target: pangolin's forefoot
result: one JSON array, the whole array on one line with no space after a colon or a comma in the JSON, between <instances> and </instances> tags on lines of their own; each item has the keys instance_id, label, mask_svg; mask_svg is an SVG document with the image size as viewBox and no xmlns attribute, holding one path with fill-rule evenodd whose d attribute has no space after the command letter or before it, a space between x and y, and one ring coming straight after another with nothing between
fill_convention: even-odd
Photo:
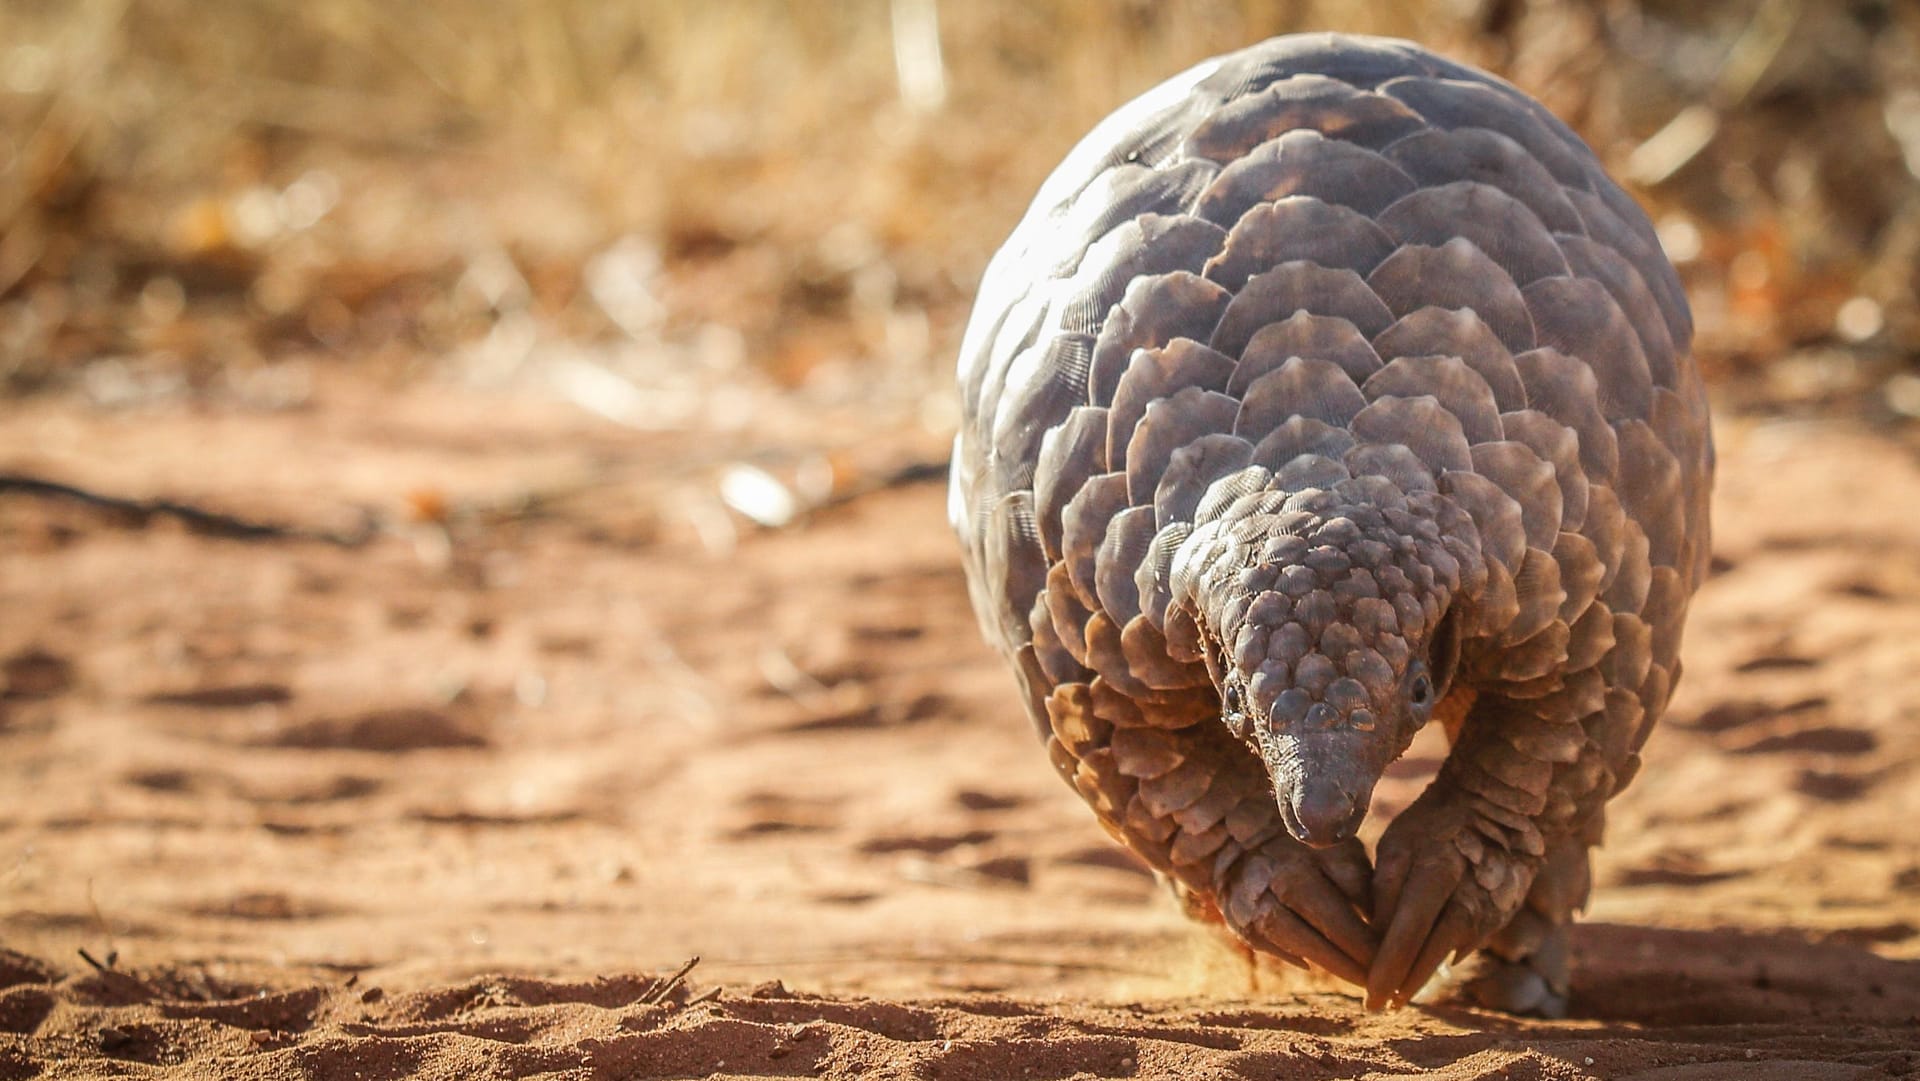
<instances>
[{"instance_id":1,"label":"pangolin's forefoot","mask_svg":"<svg viewBox=\"0 0 1920 1081\"><path fill-rule=\"evenodd\" d=\"M1522 952L1498 940L1468 956L1437 976L1414 1000L1420 1002L1456 1002L1518 1015L1557 1019L1567 1016L1570 990L1570 924L1562 923L1547 929Z\"/></svg>"}]
</instances>

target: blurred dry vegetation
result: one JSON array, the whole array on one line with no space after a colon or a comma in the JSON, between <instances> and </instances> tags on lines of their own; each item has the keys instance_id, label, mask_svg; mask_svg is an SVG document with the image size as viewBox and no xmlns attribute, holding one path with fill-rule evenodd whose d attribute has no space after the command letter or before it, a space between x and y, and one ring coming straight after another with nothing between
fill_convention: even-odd
<instances>
[{"instance_id":1,"label":"blurred dry vegetation","mask_svg":"<svg viewBox=\"0 0 1920 1081\"><path fill-rule=\"evenodd\" d=\"M1840 408L1892 423L1920 412L1920 5L1904 0L1208 0L1028 3L1024 0L443 0L415 5L353 0L0 0L0 394L79 393L115 409L184 402L298 408L327 370L538 388L644 429L697 430L740 425L737 388L891 411L937 433L951 424L943 386L977 275L1048 169L1093 121L1133 94L1202 57L1284 31L1325 28L1403 35L1505 74L1570 120L1647 204L1695 299L1699 353L1734 408Z\"/></svg>"}]
</instances>

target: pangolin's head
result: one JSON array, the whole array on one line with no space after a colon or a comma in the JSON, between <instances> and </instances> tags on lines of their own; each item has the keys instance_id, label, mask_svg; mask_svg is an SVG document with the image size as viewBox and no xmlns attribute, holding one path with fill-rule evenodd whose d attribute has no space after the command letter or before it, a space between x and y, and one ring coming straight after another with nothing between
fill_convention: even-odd
<instances>
[{"instance_id":1,"label":"pangolin's head","mask_svg":"<svg viewBox=\"0 0 1920 1081\"><path fill-rule=\"evenodd\" d=\"M1190 598L1185 612L1220 697L1222 722L1264 760L1284 822L1296 838L1317 848L1336 844L1356 834L1385 767L1403 753L1453 684L1459 657L1455 599L1461 594L1463 561L1478 562L1470 520L1433 492L1404 497L1395 489L1379 500L1353 498L1350 491L1261 492L1240 499L1211 526L1198 527L1176 562L1176 594Z\"/></svg>"}]
</instances>

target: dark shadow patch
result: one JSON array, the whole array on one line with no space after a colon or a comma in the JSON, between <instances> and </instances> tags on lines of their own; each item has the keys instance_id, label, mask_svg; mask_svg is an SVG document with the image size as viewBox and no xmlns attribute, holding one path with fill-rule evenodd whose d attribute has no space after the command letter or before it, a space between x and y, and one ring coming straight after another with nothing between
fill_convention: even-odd
<instances>
[{"instance_id":1,"label":"dark shadow patch","mask_svg":"<svg viewBox=\"0 0 1920 1081\"><path fill-rule=\"evenodd\" d=\"M1574 926L1573 938L1576 961L1571 1007L1572 1017L1687 1028L1739 1024L1804 1023L1813 1002L1823 1025L1846 1024L1908 1026L1920 1010L1920 962L1889 960L1831 936L1791 930L1768 933L1732 930L1682 931L1600 923Z\"/></svg>"},{"instance_id":2,"label":"dark shadow patch","mask_svg":"<svg viewBox=\"0 0 1920 1081\"><path fill-rule=\"evenodd\" d=\"M1774 709L1765 703L1749 700L1737 700L1715 704L1691 719L1675 719L1674 723L1677 727L1709 733L1717 733L1735 730L1764 720L1773 715Z\"/></svg>"},{"instance_id":3,"label":"dark shadow patch","mask_svg":"<svg viewBox=\"0 0 1920 1081\"><path fill-rule=\"evenodd\" d=\"M0 990L26 984L50 984L61 978L61 972L53 966L36 958L8 949L0 948Z\"/></svg>"},{"instance_id":4,"label":"dark shadow patch","mask_svg":"<svg viewBox=\"0 0 1920 1081\"><path fill-rule=\"evenodd\" d=\"M1140 1045L1136 1040L1114 1036L1053 1036L1034 1038L956 1039L928 1059L929 1073L936 1069L940 1075L969 1077L1032 1078L1038 1081L1086 1076L1123 1076L1136 1072Z\"/></svg>"},{"instance_id":5,"label":"dark shadow patch","mask_svg":"<svg viewBox=\"0 0 1920 1081\"><path fill-rule=\"evenodd\" d=\"M946 696L930 693L917 695L905 700L890 699L878 703L822 713L778 728L779 733L798 734L871 729L924 722L940 716L950 716L954 713Z\"/></svg>"},{"instance_id":6,"label":"dark shadow patch","mask_svg":"<svg viewBox=\"0 0 1920 1081\"><path fill-rule=\"evenodd\" d=\"M1346 1057L1331 1050L1281 1051L1262 1051L1239 1052L1231 1057L1235 1076L1249 1080L1264 1078L1286 1078L1290 1081L1332 1081L1378 1074L1376 1065L1363 1058ZM1505 1081L1518 1081L1528 1075L1506 1072L1499 1075Z\"/></svg>"},{"instance_id":7,"label":"dark shadow patch","mask_svg":"<svg viewBox=\"0 0 1920 1081\"><path fill-rule=\"evenodd\" d=\"M1077 849L1052 858L1057 863L1121 871L1146 877L1154 875L1152 869L1130 850L1108 845L1095 845Z\"/></svg>"},{"instance_id":8,"label":"dark shadow patch","mask_svg":"<svg viewBox=\"0 0 1920 1081\"><path fill-rule=\"evenodd\" d=\"M250 802L261 805L300 806L329 803L362 798L375 794L383 788L383 782L372 778L350 775L330 777L320 784L286 791L249 791L246 796Z\"/></svg>"},{"instance_id":9,"label":"dark shadow patch","mask_svg":"<svg viewBox=\"0 0 1920 1081\"><path fill-rule=\"evenodd\" d=\"M1016 795L1001 795L973 789L960 789L954 796L955 801L968 810L978 812L987 812L1009 810L1022 806L1028 801L1023 797Z\"/></svg>"},{"instance_id":10,"label":"dark shadow patch","mask_svg":"<svg viewBox=\"0 0 1920 1081\"><path fill-rule=\"evenodd\" d=\"M297 837L320 836L341 836L351 832L354 827L347 823L328 823L324 824L286 820L270 819L259 822L260 828L276 836Z\"/></svg>"},{"instance_id":11,"label":"dark shadow patch","mask_svg":"<svg viewBox=\"0 0 1920 1081\"><path fill-rule=\"evenodd\" d=\"M744 795L737 801L741 811L725 835L737 839L782 835L810 834L829 831L839 825L837 801L767 790L758 790Z\"/></svg>"},{"instance_id":12,"label":"dark shadow patch","mask_svg":"<svg viewBox=\"0 0 1920 1081\"><path fill-rule=\"evenodd\" d=\"M871 642L898 642L918 640L925 635L927 629L918 625L862 625L851 628L853 637L859 640Z\"/></svg>"},{"instance_id":13,"label":"dark shadow patch","mask_svg":"<svg viewBox=\"0 0 1920 1081\"><path fill-rule=\"evenodd\" d=\"M1272 1013L1251 1009L1221 1010L1202 1010L1193 1015L1194 1022L1205 1026L1250 1030L1291 1032L1319 1036L1336 1036L1350 1033L1355 1027L1351 1020L1338 1017L1313 1014Z\"/></svg>"},{"instance_id":14,"label":"dark shadow patch","mask_svg":"<svg viewBox=\"0 0 1920 1081\"><path fill-rule=\"evenodd\" d=\"M346 1023L341 1026L342 1031L351 1035L376 1037L390 1039L452 1034L472 1037L498 1043L524 1044L546 1028L546 1020L533 1015L490 1015L407 1024Z\"/></svg>"},{"instance_id":15,"label":"dark shadow patch","mask_svg":"<svg viewBox=\"0 0 1920 1081\"><path fill-rule=\"evenodd\" d=\"M23 699L51 698L70 690L74 684L74 667L68 659L44 650L31 648L14 654L0 662L0 698Z\"/></svg>"},{"instance_id":16,"label":"dark shadow patch","mask_svg":"<svg viewBox=\"0 0 1920 1081\"><path fill-rule=\"evenodd\" d=\"M849 1027L904 1042L922 1042L947 1038L954 1034L938 1009L918 1004L877 1000L848 1000L755 998L727 1001L727 1011L731 1018L760 1023L785 1025L818 1022Z\"/></svg>"},{"instance_id":17,"label":"dark shadow patch","mask_svg":"<svg viewBox=\"0 0 1920 1081\"><path fill-rule=\"evenodd\" d=\"M590 658L598 653L598 639L585 635L570 635L555 634L540 637L537 647L544 654L556 656L568 656Z\"/></svg>"},{"instance_id":18,"label":"dark shadow patch","mask_svg":"<svg viewBox=\"0 0 1920 1081\"><path fill-rule=\"evenodd\" d=\"M97 1006L118 1006L152 1003L190 1004L250 1002L267 999L282 992L270 986L227 978L191 964L139 969L115 968L116 955L108 953L104 962L97 961L83 950L81 956L93 970L60 985L64 996L81 1004ZM324 989L314 989L315 994L324 994Z\"/></svg>"},{"instance_id":19,"label":"dark shadow patch","mask_svg":"<svg viewBox=\"0 0 1920 1081\"><path fill-rule=\"evenodd\" d=\"M335 914L335 909L309 900L303 900L278 891L254 891L238 894L223 903L204 904L187 909L190 914L206 918L250 921L288 921L318 918Z\"/></svg>"},{"instance_id":20,"label":"dark shadow patch","mask_svg":"<svg viewBox=\"0 0 1920 1081\"><path fill-rule=\"evenodd\" d=\"M659 988L664 978L631 972L583 981L548 980L519 976L501 975L480 977L452 986L396 996L391 1000L390 1015L409 1023L434 1022L466 1016L479 1011L505 1007L535 1007L566 1004L584 1004L606 1009L615 1009L643 1002Z\"/></svg>"},{"instance_id":21,"label":"dark shadow patch","mask_svg":"<svg viewBox=\"0 0 1920 1081\"><path fill-rule=\"evenodd\" d=\"M334 718L320 718L295 725L261 742L265 746L305 749L334 749L389 753L446 749L478 749L488 747L490 742L472 726L445 712L426 708L399 707Z\"/></svg>"},{"instance_id":22,"label":"dark shadow patch","mask_svg":"<svg viewBox=\"0 0 1920 1081\"><path fill-rule=\"evenodd\" d=\"M970 865L967 869L982 876L1023 887L1031 885L1031 861L1024 856L1002 856L988 859Z\"/></svg>"},{"instance_id":23,"label":"dark shadow patch","mask_svg":"<svg viewBox=\"0 0 1920 1081\"><path fill-rule=\"evenodd\" d=\"M1859 946L1883 945L1904 942L1920 934L1920 928L1905 920L1896 920L1883 923L1831 930L1819 936L1820 941Z\"/></svg>"},{"instance_id":24,"label":"dark shadow patch","mask_svg":"<svg viewBox=\"0 0 1920 1081\"><path fill-rule=\"evenodd\" d=\"M821 833L832 828L828 825L817 822L782 819L765 819L752 822L726 831L725 836L739 840L770 836Z\"/></svg>"},{"instance_id":25,"label":"dark shadow patch","mask_svg":"<svg viewBox=\"0 0 1920 1081\"><path fill-rule=\"evenodd\" d=\"M1819 711L1831 704L1827 697L1815 695L1797 699L1780 706L1757 700L1743 699L1719 703L1706 709L1690 720L1678 720L1674 722L1678 727L1714 735L1736 731L1782 718Z\"/></svg>"},{"instance_id":26,"label":"dark shadow patch","mask_svg":"<svg viewBox=\"0 0 1920 1081\"><path fill-rule=\"evenodd\" d=\"M1870 774L1860 774L1815 770L1801 770L1795 779L1794 790L1812 798L1830 802L1845 802L1860 798L1876 783L1877 778Z\"/></svg>"},{"instance_id":27,"label":"dark shadow patch","mask_svg":"<svg viewBox=\"0 0 1920 1081\"><path fill-rule=\"evenodd\" d=\"M181 1063L186 1057L184 1050L174 1043L174 1033L164 1026L132 1021L124 1021L117 1024L102 1025L95 1033L96 1046L100 1054L107 1058L153 1065L169 1065Z\"/></svg>"},{"instance_id":28,"label":"dark shadow patch","mask_svg":"<svg viewBox=\"0 0 1920 1081\"><path fill-rule=\"evenodd\" d=\"M260 1076L316 1078L393 1078L418 1076L431 1044L417 1040L386 1040L371 1044L365 1039L343 1035L325 1037L304 1045L272 1052L254 1059Z\"/></svg>"},{"instance_id":29,"label":"dark shadow patch","mask_svg":"<svg viewBox=\"0 0 1920 1081\"><path fill-rule=\"evenodd\" d=\"M1778 654L1755 657L1736 666L1735 671L1741 673L1751 673L1772 670L1801 670L1817 667L1820 663L1815 659L1789 654Z\"/></svg>"},{"instance_id":30,"label":"dark shadow patch","mask_svg":"<svg viewBox=\"0 0 1920 1081\"><path fill-rule=\"evenodd\" d=\"M812 895L811 899L818 903L843 906L857 906L867 904L879 899L882 895L872 891L839 891Z\"/></svg>"},{"instance_id":31,"label":"dark shadow patch","mask_svg":"<svg viewBox=\"0 0 1920 1081\"><path fill-rule=\"evenodd\" d=\"M963 846L985 843L998 836L991 830L973 830L952 834L913 835L878 837L862 842L857 846L859 851L870 855L912 852L934 855L944 853Z\"/></svg>"},{"instance_id":32,"label":"dark shadow patch","mask_svg":"<svg viewBox=\"0 0 1920 1081\"><path fill-rule=\"evenodd\" d=\"M557 811L540 814L495 814L462 809L456 810L419 809L410 812L405 816L410 820L431 824L475 828L527 827L557 825L581 820L584 816L580 811Z\"/></svg>"},{"instance_id":33,"label":"dark shadow patch","mask_svg":"<svg viewBox=\"0 0 1920 1081\"><path fill-rule=\"evenodd\" d=\"M709 1076L719 1072L734 1076L765 1077L814 1077L824 1072L840 1035L827 1025L773 1026L720 1017L669 1030L637 1032L609 1039L586 1039L578 1045L595 1077L617 1077L634 1081ZM722 1070L715 1064L722 1059L726 1064Z\"/></svg>"},{"instance_id":34,"label":"dark shadow patch","mask_svg":"<svg viewBox=\"0 0 1920 1081\"><path fill-rule=\"evenodd\" d=\"M1613 877L1617 885L1629 887L1666 885L1677 886L1698 886L1743 877L1750 872L1734 869L1711 869L1682 865L1656 865L1647 867L1622 869Z\"/></svg>"},{"instance_id":35,"label":"dark shadow patch","mask_svg":"<svg viewBox=\"0 0 1920 1081\"><path fill-rule=\"evenodd\" d=\"M0 1081L24 1081L41 1076L42 1068L21 1049L12 1046L0 1045Z\"/></svg>"},{"instance_id":36,"label":"dark shadow patch","mask_svg":"<svg viewBox=\"0 0 1920 1081\"><path fill-rule=\"evenodd\" d=\"M1857 578L1836 583L1831 590L1835 594L1869 601L1884 602L1893 600L1895 595L1879 583L1863 578Z\"/></svg>"},{"instance_id":37,"label":"dark shadow patch","mask_svg":"<svg viewBox=\"0 0 1920 1081\"><path fill-rule=\"evenodd\" d=\"M328 997L327 989L320 987L305 987L288 990L259 992L238 1000L191 1003L169 1002L159 1004L158 1008L163 1016L176 1019L203 1019L233 1027L256 1031L303 1032L311 1029Z\"/></svg>"},{"instance_id":38,"label":"dark shadow patch","mask_svg":"<svg viewBox=\"0 0 1920 1081\"><path fill-rule=\"evenodd\" d=\"M286 704L292 700L293 694L289 687L277 683L260 682L223 685L213 685L185 690L150 694L143 701L151 705L223 709L249 708L254 706Z\"/></svg>"},{"instance_id":39,"label":"dark shadow patch","mask_svg":"<svg viewBox=\"0 0 1920 1081\"><path fill-rule=\"evenodd\" d=\"M1788 732L1766 735L1746 742L1728 746L1729 752L1739 754L1755 754L1793 752L1805 752L1851 756L1869 754L1879 747L1878 737L1866 730L1829 725L1819 725Z\"/></svg>"},{"instance_id":40,"label":"dark shadow patch","mask_svg":"<svg viewBox=\"0 0 1920 1081\"><path fill-rule=\"evenodd\" d=\"M1221 1051L1240 1051L1244 1045L1243 1037L1223 1027L1210 1027L1202 1025L1153 1025L1139 1022L1125 1027L1081 1022L1071 1026L1090 1035L1119 1037L1139 1041L1159 1041L1184 1044Z\"/></svg>"},{"instance_id":41,"label":"dark shadow patch","mask_svg":"<svg viewBox=\"0 0 1920 1081\"><path fill-rule=\"evenodd\" d=\"M194 793L203 790L206 780L204 775L176 769L155 769L129 773L124 778L127 783L154 792L172 794Z\"/></svg>"},{"instance_id":42,"label":"dark shadow patch","mask_svg":"<svg viewBox=\"0 0 1920 1081\"><path fill-rule=\"evenodd\" d=\"M49 989L38 986L18 986L0 992L0 1032L31 1036L54 1008L56 1000Z\"/></svg>"}]
</instances>

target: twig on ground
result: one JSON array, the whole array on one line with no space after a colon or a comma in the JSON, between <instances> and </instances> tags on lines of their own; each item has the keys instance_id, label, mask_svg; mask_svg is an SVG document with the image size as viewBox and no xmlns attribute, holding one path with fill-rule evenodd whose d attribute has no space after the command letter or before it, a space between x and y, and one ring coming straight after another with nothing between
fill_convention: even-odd
<instances>
[{"instance_id":1,"label":"twig on ground","mask_svg":"<svg viewBox=\"0 0 1920 1081\"><path fill-rule=\"evenodd\" d=\"M638 1005L649 1005L658 1003L664 999L683 983L685 978L699 962L700 958L696 955L688 959L673 975L656 983L652 989L638 1000Z\"/></svg>"},{"instance_id":2,"label":"twig on ground","mask_svg":"<svg viewBox=\"0 0 1920 1081\"><path fill-rule=\"evenodd\" d=\"M805 509L810 513L844 505L864 496L889 489L946 480L949 474L950 462L945 458L911 462L888 471L864 483L851 486L844 491L835 494Z\"/></svg>"},{"instance_id":3,"label":"twig on ground","mask_svg":"<svg viewBox=\"0 0 1920 1081\"><path fill-rule=\"evenodd\" d=\"M358 547L371 539L378 530L369 515L355 531L347 532L252 520L167 498L133 499L102 494L85 488L20 473L0 472L0 494L15 492L31 496L65 500L131 517L143 525L158 517L176 518L194 532L236 540L308 540L343 547Z\"/></svg>"}]
</instances>

